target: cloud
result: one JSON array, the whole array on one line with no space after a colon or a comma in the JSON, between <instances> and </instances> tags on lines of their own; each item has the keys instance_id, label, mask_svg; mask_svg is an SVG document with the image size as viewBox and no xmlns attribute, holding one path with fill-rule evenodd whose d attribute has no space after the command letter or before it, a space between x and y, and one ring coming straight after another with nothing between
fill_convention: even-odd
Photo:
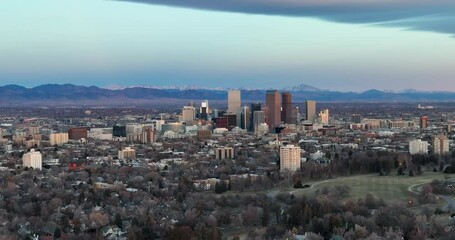
<instances>
[{"instance_id":1,"label":"cloud","mask_svg":"<svg viewBox=\"0 0 455 240\"><path fill-rule=\"evenodd\" d=\"M367 24L377 24L389 26L395 26L407 28L414 30L421 30L446 33L455 34L455 1L451 0L337 0L119 0L125 1L199 9L253 14L313 17L336 22Z\"/></svg>"}]
</instances>

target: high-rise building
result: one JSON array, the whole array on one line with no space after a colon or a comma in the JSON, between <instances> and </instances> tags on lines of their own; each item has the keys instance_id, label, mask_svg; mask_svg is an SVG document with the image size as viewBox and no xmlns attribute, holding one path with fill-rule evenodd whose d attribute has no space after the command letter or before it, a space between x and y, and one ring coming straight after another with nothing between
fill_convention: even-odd
<instances>
[{"instance_id":1,"label":"high-rise building","mask_svg":"<svg viewBox=\"0 0 455 240\"><path fill-rule=\"evenodd\" d=\"M292 172L296 171L300 169L300 164L301 158L300 154L301 154L301 148L293 145L285 145L287 146L282 146L280 149L280 171L284 171L287 170Z\"/></svg>"},{"instance_id":2,"label":"high-rise building","mask_svg":"<svg viewBox=\"0 0 455 240\"><path fill-rule=\"evenodd\" d=\"M300 120L300 115L299 106L298 108L297 106L292 108L291 118L289 122L291 124L297 124Z\"/></svg>"},{"instance_id":3,"label":"high-rise building","mask_svg":"<svg viewBox=\"0 0 455 240\"><path fill-rule=\"evenodd\" d=\"M182 121L186 123L192 122L195 118L196 114L196 110L195 107L191 106L184 106L182 110Z\"/></svg>"},{"instance_id":4,"label":"high-rise building","mask_svg":"<svg viewBox=\"0 0 455 240\"><path fill-rule=\"evenodd\" d=\"M228 113L234 114L238 114L240 112L241 108L241 92L238 90L231 90L229 91L228 92Z\"/></svg>"},{"instance_id":5,"label":"high-rise building","mask_svg":"<svg viewBox=\"0 0 455 240\"><path fill-rule=\"evenodd\" d=\"M155 133L153 127L148 127L143 130L142 135L141 143L147 144L151 144L155 142Z\"/></svg>"},{"instance_id":6,"label":"high-rise building","mask_svg":"<svg viewBox=\"0 0 455 240\"><path fill-rule=\"evenodd\" d=\"M289 92L283 92L282 95L282 118L281 120L285 123L289 123L287 124L294 123L292 120L292 110L291 105L292 107L291 93Z\"/></svg>"},{"instance_id":7,"label":"high-rise building","mask_svg":"<svg viewBox=\"0 0 455 240\"><path fill-rule=\"evenodd\" d=\"M268 90L266 93L266 104L267 110L266 117L266 121L269 126L270 129L274 129L280 125L281 119L281 104L279 92L276 90Z\"/></svg>"},{"instance_id":8,"label":"high-rise building","mask_svg":"<svg viewBox=\"0 0 455 240\"><path fill-rule=\"evenodd\" d=\"M438 135L433 138L433 153L436 154L441 155L445 155L449 153L449 139L444 135Z\"/></svg>"},{"instance_id":9,"label":"high-rise building","mask_svg":"<svg viewBox=\"0 0 455 240\"><path fill-rule=\"evenodd\" d=\"M252 109L250 109L253 114L255 111L260 111L262 110L261 103L251 103L251 107L250 108Z\"/></svg>"},{"instance_id":10,"label":"high-rise building","mask_svg":"<svg viewBox=\"0 0 455 240\"><path fill-rule=\"evenodd\" d=\"M126 126L126 135L127 141L136 142L142 142L143 128L141 125L137 124L129 124L127 125Z\"/></svg>"},{"instance_id":11,"label":"high-rise building","mask_svg":"<svg viewBox=\"0 0 455 240\"><path fill-rule=\"evenodd\" d=\"M24 167L28 167L30 168L42 170L42 155L41 153L36 151L33 149L31 149L29 153L24 154L22 158L23 164Z\"/></svg>"},{"instance_id":12,"label":"high-rise building","mask_svg":"<svg viewBox=\"0 0 455 240\"><path fill-rule=\"evenodd\" d=\"M209 107L208 100L204 100L201 102L200 113L199 118L203 120L208 120L209 111Z\"/></svg>"},{"instance_id":13,"label":"high-rise building","mask_svg":"<svg viewBox=\"0 0 455 240\"><path fill-rule=\"evenodd\" d=\"M307 100L306 103L306 120L312 122L314 122L316 117L316 101Z\"/></svg>"},{"instance_id":14,"label":"high-rise building","mask_svg":"<svg viewBox=\"0 0 455 240\"><path fill-rule=\"evenodd\" d=\"M248 106L243 106L241 112L240 117L241 115L241 122L240 127L243 129L249 130L250 128L250 123L251 125L250 119L251 121L251 116L250 111Z\"/></svg>"},{"instance_id":15,"label":"high-rise building","mask_svg":"<svg viewBox=\"0 0 455 240\"><path fill-rule=\"evenodd\" d=\"M250 110L250 129L248 130L253 131L254 131L255 126L254 125L255 120L254 117L254 112L256 111L260 111L262 110L261 103L251 103Z\"/></svg>"},{"instance_id":16,"label":"high-rise building","mask_svg":"<svg viewBox=\"0 0 455 240\"><path fill-rule=\"evenodd\" d=\"M427 141L423 141L419 139L418 140L414 140L409 142L409 152L411 155L418 154L428 154L428 145L429 145Z\"/></svg>"},{"instance_id":17,"label":"high-rise building","mask_svg":"<svg viewBox=\"0 0 455 240\"><path fill-rule=\"evenodd\" d=\"M68 133L51 133L49 137L51 146L52 145L62 145L68 143Z\"/></svg>"},{"instance_id":18,"label":"high-rise building","mask_svg":"<svg viewBox=\"0 0 455 240\"><path fill-rule=\"evenodd\" d=\"M233 128L237 126L237 114L228 114L226 115L227 121L227 125L228 129L229 129Z\"/></svg>"},{"instance_id":19,"label":"high-rise building","mask_svg":"<svg viewBox=\"0 0 455 240\"><path fill-rule=\"evenodd\" d=\"M426 116L422 116L420 119L420 128L422 129L426 129L428 126L428 117Z\"/></svg>"},{"instance_id":20,"label":"high-rise building","mask_svg":"<svg viewBox=\"0 0 455 240\"><path fill-rule=\"evenodd\" d=\"M321 122L319 123L324 124L328 124L329 122L329 110L327 109L322 110L319 114L319 117Z\"/></svg>"},{"instance_id":21,"label":"high-rise building","mask_svg":"<svg viewBox=\"0 0 455 240\"><path fill-rule=\"evenodd\" d=\"M126 137L127 133L126 132L126 126L114 125L113 128L113 136L116 137Z\"/></svg>"},{"instance_id":22,"label":"high-rise building","mask_svg":"<svg viewBox=\"0 0 455 240\"><path fill-rule=\"evenodd\" d=\"M256 132L258 128L261 124L265 123L265 112L263 111L254 111L253 114L253 124L252 122L253 127L253 131Z\"/></svg>"}]
</instances>

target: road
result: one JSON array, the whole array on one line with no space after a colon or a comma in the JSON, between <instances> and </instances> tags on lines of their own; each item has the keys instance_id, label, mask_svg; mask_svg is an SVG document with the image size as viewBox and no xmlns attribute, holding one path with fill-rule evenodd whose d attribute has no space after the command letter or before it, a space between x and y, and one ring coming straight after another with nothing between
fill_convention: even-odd
<instances>
[{"instance_id":1,"label":"road","mask_svg":"<svg viewBox=\"0 0 455 240\"><path fill-rule=\"evenodd\" d=\"M446 201L446 206L445 204L442 208L442 210L446 211L455 210L455 198L452 196L440 195L438 195L436 196ZM430 180L430 182L415 184L409 187L408 190L409 191L415 194L421 194L422 188L422 186L431 182ZM455 177L454 179L449 179L446 181L455 181Z\"/></svg>"}]
</instances>

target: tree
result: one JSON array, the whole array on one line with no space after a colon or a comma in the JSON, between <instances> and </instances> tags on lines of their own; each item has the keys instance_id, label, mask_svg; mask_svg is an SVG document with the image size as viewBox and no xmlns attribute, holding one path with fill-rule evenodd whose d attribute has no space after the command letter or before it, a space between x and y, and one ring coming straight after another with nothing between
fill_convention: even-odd
<instances>
[{"instance_id":1,"label":"tree","mask_svg":"<svg viewBox=\"0 0 455 240\"><path fill-rule=\"evenodd\" d=\"M226 192L228 189L228 187L225 181L220 181L215 184L215 193L220 194Z\"/></svg>"},{"instance_id":2,"label":"tree","mask_svg":"<svg viewBox=\"0 0 455 240\"><path fill-rule=\"evenodd\" d=\"M296 188L303 188L303 184L302 184L301 180L298 180L294 185L293 187Z\"/></svg>"},{"instance_id":3,"label":"tree","mask_svg":"<svg viewBox=\"0 0 455 240\"><path fill-rule=\"evenodd\" d=\"M59 239L61 236L61 231L59 227L57 227L56 229L55 227L54 235L53 233L54 239Z\"/></svg>"},{"instance_id":4,"label":"tree","mask_svg":"<svg viewBox=\"0 0 455 240\"><path fill-rule=\"evenodd\" d=\"M96 236L98 236L99 229L109 223L109 220L108 215L97 211L92 211L89 216L89 219L95 224L96 230Z\"/></svg>"},{"instance_id":5,"label":"tree","mask_svg":"<svg viewBox=\"0 0 455 240\"><path fill-rule=\"evenodd\" d=\"M118 212L115 216L115 225L121 229L123 229L123 224L122 219L119 213Z\"/></svg>"}]
</instances>

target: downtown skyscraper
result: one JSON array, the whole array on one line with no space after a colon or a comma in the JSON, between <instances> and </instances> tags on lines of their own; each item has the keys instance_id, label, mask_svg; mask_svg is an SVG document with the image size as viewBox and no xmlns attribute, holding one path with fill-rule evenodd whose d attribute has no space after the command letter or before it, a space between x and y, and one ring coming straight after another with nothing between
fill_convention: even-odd
<instances>
[{"instance_id":1,"label":"downtown skyscraper","mask_svg":"<svg viewBox=\"0 0 455 240\"><path fill-rule=\"evenodd\" d=\"M232 90L228 91L228 113L235 114L239 114L241 109L241 92L238 90Z\"/></svg>"},{"instance_id":2,"label":"downtown skyscraper","mask_svg":"<svg viewBox=\"0 0 455 240\"><path fill-rule=\"evenodd\" d=\"M306 120L310 122L314 123L316 116L316 101L307 100L306 103Z\"/></svg>"},{"instance_id":3,"label":"downtown skyscraper","mask_svg":"<svg viewBox=\"0 0 455 240\"><path fill-rule=\"evenodd\" d=\"M282 95L282 109L281 120L285 123L295 123L295 121L292 121L292 106L291 93L289 92L283 92Z\"/></svg>"},{"instance_id":4,"label":"downtown skyscraper","mask_svg":"<svg viewBox=\"0 0 455 240\"><path fill-rule=\"evenodd\" d=\"M276 127L280 125L281 119L281 101L279 92L276 90L268 90L266 93L266 108L267 106L266 122L269 126L270 129L274 129Z\"/></svg>"}]
</instances>

